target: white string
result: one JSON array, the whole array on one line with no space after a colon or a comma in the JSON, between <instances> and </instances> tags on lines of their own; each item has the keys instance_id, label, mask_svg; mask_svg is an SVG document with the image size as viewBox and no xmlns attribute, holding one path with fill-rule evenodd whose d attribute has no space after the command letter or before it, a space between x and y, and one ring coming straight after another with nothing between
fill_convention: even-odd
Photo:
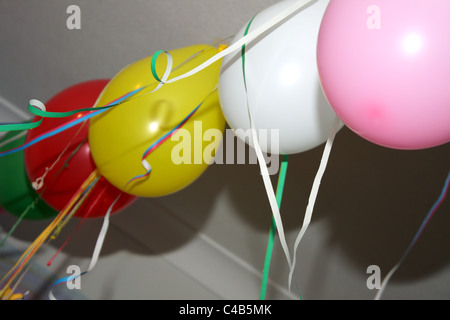
<instances>
[{"instance_id":1,"label":"white string","mask_svg":"<svg viewBox=\"0 0 450 320\"><path fill-rule=\"evenodd\" d=\"M293 262L292 263L289 275L289 284L288 286L290 291L291 286L292 278L295 267L296 261L296 254L299 244L305 233L310 223L313 211L314 206L317 196L321 181L327 165L334 139L339 127L340 119L336 116L335 120L332 126L329 136L325 145L324 150L318 171L315 177L310 195L309 200L304 218L303 225L295 241L294 248Z\"/></svg>"},{"instance_id":2,"label":"white string","mask_svg":"<svg viewBox=\"0 0 450 320\"><path fill-rule=\"evenodd\" d=\"M289 266L291 269L291 259L285 235L281 217L280 212L273 187L270 178L267 166L258 141L257 136L256 130L247 100L247 105L249 118L250 122L251 134L253 144L258 160L260 167L261 173L266 191L271 208L274 219L275 220L281 245L286 257Z\"/></svg>"},{"instance_id":3,"label":"white string","mask_svg":"<svg viewBox=\"0 0 450 320\"><path fill-rule=\"evenodd\" d=\"M27 134L28 131L26 129L18 134L6 140L1 142L0 144L0 148L16 140L17 140Z\"/></svg>"},{"instance_id":4,"label":"white string","mask_svg":"<svg viewBox=\"0 0 450 320\"><path fill-rule=\"evenodd\" d=\"M91 271L95 266L98 260L103 244L109 225L109 221L111 212L114 206L119 199L121 195L120 193L119 195L115 200L110 206L105 216L104 217L104 221L98 237L94 251L93 256L88 269L87 272Z\"/></svg>"},{"instance_id":5,"label":"white string","mask_svg":"<svg viewBox=\"0 0 450 320\"><path fill-rule=\"evenodd\" d=\"M375 297L374 300L380 300L381 297L384 291L387 284L392 276L400 266L401 262L399 262L392 268L383 281L380 288Z\"/></svg>"}]
</instances>

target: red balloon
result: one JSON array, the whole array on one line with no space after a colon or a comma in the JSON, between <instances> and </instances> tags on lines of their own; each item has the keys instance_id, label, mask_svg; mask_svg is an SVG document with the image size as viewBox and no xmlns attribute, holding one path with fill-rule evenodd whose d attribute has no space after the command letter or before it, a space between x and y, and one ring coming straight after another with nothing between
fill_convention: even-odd
<instances>
[{"instance_id":1,"label":"red balloon","mask_svg":"<svg viewBox=\"0 0 450 320\"><path fill-rule=\"evenodd\" d=\"M62 211L92 172L97 168L92 158L88 141L89 120L86 121L41 141L25 149L24 158L27 175L31 182L43 182L37 191L45 202L56 210ZM109 183L105 178L101 177L97 182L76 212L74 216L91 218L104 216L111 205L116 199L120 195L111 212L113 214L123 209L135 201L137 197L123 192ZM109 80L105 79L101 79L83 82L69 87L52 97L45 105L47 111L58 112L63 112L92 107ZM76 118L83 116L87 112L61 118L43 118L41 125L27 133L26 143L41 135L50 131Z\"/></svg>"}]
</instances>

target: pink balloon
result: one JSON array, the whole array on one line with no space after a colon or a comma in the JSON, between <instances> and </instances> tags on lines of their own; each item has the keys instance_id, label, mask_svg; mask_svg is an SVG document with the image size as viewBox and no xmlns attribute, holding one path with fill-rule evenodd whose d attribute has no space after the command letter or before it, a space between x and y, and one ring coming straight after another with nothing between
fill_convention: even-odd
<instances>
[{"instance_id":1,"label":"pink balloon","mask_svg":"<svg viewBox=\"0 0 450 320\"><path fill-rule=\"evenodd\" d=\"M362 137L376 144L396 149L424 149L450 142L450 0L331 0L322 20L317 47L317 59L319 74L324 92L330 104L336 113L349 128Z\"/></svg>"}]
</instances>

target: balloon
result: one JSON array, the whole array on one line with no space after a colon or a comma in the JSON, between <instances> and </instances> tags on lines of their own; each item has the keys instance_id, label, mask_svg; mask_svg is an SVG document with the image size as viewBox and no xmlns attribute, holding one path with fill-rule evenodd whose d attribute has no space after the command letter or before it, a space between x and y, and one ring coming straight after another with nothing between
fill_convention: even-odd
<instances>
[{"instance_id":1,"label":"balloon","mask_svg":"<svg viewBox=\"0 0 450 320\"><path fill-rule=\"evenodd\" d=\"M397 149L424 149L440 145L450 141L450 32L450 1L444 0L431 1L423 0L376 0L372 1L350 0L343 1L331 0L323 18L317 44L319 73L324 91L332 107L346 125L357 134L369 141L382 146Z\"/></svg>"},{"instance_id":2,"label":"balloon","mask_svg":"<svg viewBox=\"0 0 450 320\"><path fill-rule=\"evenodd\" d=\"M217 85L220 67L220 61L216 62L199 72L181 80L165 84L159 89L155 91L157 83L151 72L151 62L153 57L148 57L129 65L120 71L110 82L102 93L96 105L102 106L138 88L149 86L132 99L114 107L90 120L89 133L89 141L93 158L101 174L113 185L133 195L145 197L156 197L171 194L184 188L194 181L205 171L214 152L221 142L225 123L218 100ZM195 45L170 51L174 66L170 79L187 72L213 56L219 51L215 47L204 45ZM143 159L151 166L150 174L131 182L129 181L147 172L141 161L147 148L168 134L177 126L199 105L199 109L193 115L172 137L167 139ZM161 54L156 60L156 69L159 76L163 74L169 61L167 56Z\"/></svg>"},{"instance_id":3,"label":"balloon","mask_svg":"<svg viewBox=\"0 0 450 320\"><path fill-rule=\"evenodd\" d=\"M91 156L88 138L89 125L86 121L31 146L25 150L24 154L26 171L31 182L38 184L43 177L42 186L38 191L43 191L42 197L50 206L59 211L64 208L83 183L96 168ZM74 215L77 217L87 217L91 218L104 216L112 203L121 195L110 214L113 214L126 207L137 198L124 193L110 184L105 178L100 179ZM99 79L79 83L69 87L54 96L45 104L47 111L65 112L79 109L92 107L109 80ZM26 138L27 142L68 122L86 113L84 112L69 117L59 118L44 118L40 126L29 131Z\"/></svg>"},{"instance_id":4,"label":"balloon","mask_svg":"<svg viewBox=\"0 0 450 320\"><path fill-rule=\"evenodd\" d=\"M306 151L323 143L327 138L336 115L328 104L322 92L316 65L316 41L321 19L329 0L322 0L312 6L296 14L272 30L264 33L256 39L246 45L245 58L245 76L248 92L246 93L243 76L241 52L236 52L225 57L222 62L219 84L220 101L224 115L230 127L236 130L236 135L251 146L249 130L250 126L247 104L247 97L255 128L258 132L262 151L277 154L292 154ZM251 23L249 33L291 5L293 1L282 1L267 8L258 14ZM233 42L241 38L247 26L246 24L236 35ZM267 137L274 130L278 130L279 140L274 136Z\"/></svg>"},{"instance_id":5,"label":"balloon","mask_svg":"<svg viewBox=\"0 0 450 320\"><path fill-rule=\"evenodd\" d=\"M23 155L24 151L19 151L2 157L0 157L0 204L7 212L20 217L28 207L34 203L34 207L29 208L23 219L32 220L38 220L50 218L56 216L57 212L45 203L31 185L26 173ZM0 151L7 151L25 144L26 132L22 131L12 131L5 134L0 141L5 144L0 147ZM6 142L12 138L11 142L7 143Z\"/></svg>"}]
</instances>

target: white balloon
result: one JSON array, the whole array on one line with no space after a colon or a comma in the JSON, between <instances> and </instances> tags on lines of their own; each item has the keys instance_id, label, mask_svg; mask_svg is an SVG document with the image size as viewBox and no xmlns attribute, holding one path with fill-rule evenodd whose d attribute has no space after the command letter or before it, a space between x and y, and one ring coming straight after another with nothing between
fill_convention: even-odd
<instances>
[{"instance_id":1,"label":"white balloon","mask_svg":"<svg viewBox=\"0 0 450 320\"><path fill-rule=\"evenodd\" d=\"M275 154L294 154L309 150L325 142L336 116L323 94L318 74L316 58L316 47L320 24L329 0L319 0L263 34L246 45L245 58L245 76L247 88L246 92L244 82L242 60L242 54L239 50L224 57L222 62L219 83L219 96L223 112L229 126L234 129L237 136L251 146L252 144L249 133L250 125L247 102L253 119L262 151ZM250 32L290 6L293 0L278 2L257 14L251 23ZM244 36L247 23L236 35L232 43ZM272 133L276 135L264 137Z\"/></svg>"}]
</instances>

